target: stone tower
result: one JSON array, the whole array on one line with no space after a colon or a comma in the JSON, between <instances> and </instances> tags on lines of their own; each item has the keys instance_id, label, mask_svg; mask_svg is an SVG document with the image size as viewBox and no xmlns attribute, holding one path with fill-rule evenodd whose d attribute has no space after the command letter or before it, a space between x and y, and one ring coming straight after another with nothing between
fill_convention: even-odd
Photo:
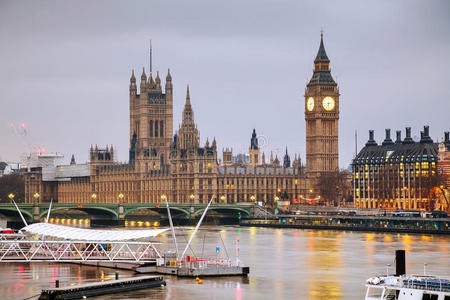
<instances>
[{"instance_id":1,"label":"stone tower","mask_svg":"<svg viewBox=\"0 0 450 300\"><path fill-rule=\"evenodd\" d=\"M178 149L197 149L199 146L199 133L196 125L194 121L194 113L191 104L190 100L190 96L189 85L187 85L186 100L183 112L182 123L180 128L178 132L177 145Z\"/></svg>"},{"instance_id":2,"label":"stone tower","mask_svg":"<svg viewBox=\"0 0 450 300\"><path fill-rule=\"evenodd\" d=\"M252 167L259 165L259 154L260 154L258 145L258 141L255 129L253 129L250 146L249 149L249 165Z\"/></svg>"},{"instance_id":3,"label":"stone tower","mask_svg":"<svg viewBox=\"0 0 450 300\"><path fill-rule=\"evenodd\" d=\"M137 93L136 79L133 71L130 80L130 86L129 90L130 96L130 137L130 155L138 165L145 162L152 161L158 165L167 164L173 133L173 91L172 80L170 70L168 70L165 87L165 93L163 93L158 70L155 80L150 72L148 78L143 68L140 84L140 94Z\"/></svg>"},{"instance_id":4,"label":"stone tower","mask_svg":"<svg viewBox=\"0 0 450 300\"><path fill-rule=\"evenodd\" d=\"M307 175L315 177L324 172L338 171L338 131L339 109L339 89L330 72L330 61L325 50L323 40L323 35L321 32L321 37L320 46L316 57L314 61L314 70L313 75L305 90L305 110L306 132L306 169Z\"/></svg>"}]
</instances>

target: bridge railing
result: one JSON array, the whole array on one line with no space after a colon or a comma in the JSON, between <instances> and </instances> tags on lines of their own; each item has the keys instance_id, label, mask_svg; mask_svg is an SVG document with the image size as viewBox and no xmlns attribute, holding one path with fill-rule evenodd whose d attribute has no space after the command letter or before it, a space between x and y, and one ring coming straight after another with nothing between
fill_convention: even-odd
<instances>
[{"instance_id":1,"label":"bridge railing","mask_svg":"<svg viewBox=\"0 0 450 300\"><path fill-rule=\"evenodd\" d=\"M124 241L77 241L63 240L59 241L53 240L28 240L23 239L19 240L0 240L0 262L47 261L72 262L80 262L87 261L96 262L100 261L119 262L130 262L134 263L145 262L155 262L157 258L161 257L154 243L148 242Z\"/></svg>"}]
</instances>

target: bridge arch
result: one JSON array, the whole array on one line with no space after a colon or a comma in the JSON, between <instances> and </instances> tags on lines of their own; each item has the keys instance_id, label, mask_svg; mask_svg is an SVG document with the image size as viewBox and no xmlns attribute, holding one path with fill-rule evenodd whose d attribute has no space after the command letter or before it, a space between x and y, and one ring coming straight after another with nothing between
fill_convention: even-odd
<instances>
[{"instance_id":1,"label":"bridge arch","mask_svg":"<svg viewBox=\"0 0 450 300\"><path fill-rule=\"evenodd\" d=\"M106 207L92 207L90 206L86 207L84 206L80 207L77 205L70 206L64 205L65 206L60 206L52 207L51 212L51 213L54 212L67 209L73 209L82 211L90 214L93 213L95 214L95 212L105 213L105 211L108 215L112 215L116 220L118 217L118 212L114 209ZM39 213L40 217L42 217L46 216L48 212L48 208L47 208L43 210Z\"/></svg>"},{"instance_id":2,"label":"bridge arch","mask_svg":"<svg viewBox=\"0 0 450 300\"><path fill-rule=\"evenodd\" d=\"M155 207L155 205L151 205L153 206L140 206L127 209L124 212L124 217L125 217L130 213L134 211L142 209L146 209L151 210L160 214L167 211L167 208L165 207ZM172 211L175 211L183 213L188 219L189 217L189 211L185 209L177 207L172 207L174 206L170 207L172 218L174 215Z\"/></svg>"},{"instance_id":3,"label":"bridge arch","mask_svg":"<svg viewBox=\"0 0 450 300\"><path fill-rule=\"evenodd\" d=\"M17 215L17 216L20 220L20 216L16 208L14 207L0 207L0 213L5 212L10 214L7 215ZM27 210L23 208L20 209L20 210L27 221L31 221L33 220L33 216L31 211L32 207L30 210Z\"/></svg>"},{"instance_id":4,"label":"bridge arch","mask_svg":"<svg viewBox=\"0 0 450 300\"><path fill-rule=\"evenodd\" d=\"M250 217L251 214L250 211L244 208L238 207L210 207L209 210L212 210L218 213L225 212L235 212L236 214L240 211L243 216L245 213L245 216ZM194 217L201 215L204 212L205 208L203 208L196 210L194 213Z\"/></svg>"}]
</instances>

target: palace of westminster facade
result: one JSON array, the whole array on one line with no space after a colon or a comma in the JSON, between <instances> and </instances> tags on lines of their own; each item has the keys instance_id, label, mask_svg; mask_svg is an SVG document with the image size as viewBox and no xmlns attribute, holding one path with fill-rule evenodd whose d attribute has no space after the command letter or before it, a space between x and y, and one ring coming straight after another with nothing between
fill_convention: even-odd
<instances>
[{"instance_id":1,"label":"palace of westminster facade","mask_svg":"<svg viewBox=\"0 0 450 300\"><path fill-rule=\"evenodd\" d=\"M321 35L320 47L314 62L314 73L305 90L306 152L306 167L302 163L300 157L295 157L292 162L287 151L281 162L271 155L268 163L258 144L258 137L254 129L251 137L247 162L233 160L233 151L227 148L222 151L222 159L219 159L216 140L200 145L199 132L195 123L188 85L181 125L174 135L173 128L173 89L172 78L169 70L166 77L164 89L158 71L154 79L151 72L147 76L144 69L138 84L133 70L130 80L129 93L130 120L129 143L129 163L116 163L113 146L101 149L90 146L90 163L82 164L58 165L50 163L29 163L25 178L25 202L34 202L38 192L40 202L47 202L53 199L61 203L86 203L90 202L111 203L157 203L166 200L172 203L207 203L212 196L214 203L262 202L266 204L281 200L296 202L319 197L314 187L320 173L338 171L338 145L339 89L330 72L330 61L327 56ZM45 156L37 158L45 162Z\"/></svg>"}]
</instances>

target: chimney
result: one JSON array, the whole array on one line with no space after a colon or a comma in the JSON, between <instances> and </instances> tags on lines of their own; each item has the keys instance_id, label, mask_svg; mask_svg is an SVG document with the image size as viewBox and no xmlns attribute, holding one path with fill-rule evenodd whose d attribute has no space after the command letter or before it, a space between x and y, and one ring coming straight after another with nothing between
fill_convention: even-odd
<instances>
[{"instance_id":1,"label":"chimney","mask_svg":"<svg viewBox=\"0 0 450 300\"><path fill-rule=\"evenodd\" d=\"M382 144L383 145L392 145L393 143L393 142L390 137L390 129L385 129L385 139Z\"/></svg>"},{"instance_id":2,"label":"chimney","mask_svg":"<svg viewBox=\"0 0 450 300\"><path fill-rule=\"evenodd\" d=\"M411 137L411 127L406 127L406 136L402 143L405 144L413 144L414 142L412 138Z\"/></svg>"},{"instance_id":3,"label":"chimney","mask_svg":"<svg viewBox=\"0 0 450 300\"><path fill-rule=\"evenodd\" d=\"M376 146L377 144L374 139L374 130L369 130L369 139L366 144L366 146Z\"/></svg>"},{"instance_id":4,"label":"chimney","mask_svg":"<svg viewBox=\"0 0 450 300\"><path fill-rule=\"evenodd\" d=\"M398 130L396 132L396 139L395 143L398 144L400 144L402 142L401 139L401 132L402 131Z\"/></svg>"},{"instance_id":5,"label":"chimney","mask_svg":"<svg viewBox=\"0 0 450 300\"><path fill-rule=\"evenodd\" d=\"M429 137L429 126L427 125L425 126L424 127L424 137Z\"/></svg>"},{"instance_id":6,"label":"chimney","mask_svg":"<svg viewBox=\"0 0 450 300\"><path fill-rule=\"evenodd\" d=\"M444 142L444 143L447 148L450 152L450 134L447 130L447 132L444 132L444 137L445 135Z\"/></svg>"},{"instance_id":7,"label":"chimney","mask_svg":"<svg viewBox=\"0 0 450 300\"><path fill-rule=\"evenodd\" d=\"M433 141L429 135L429 126L425 125L427 126L424 126L424 131L421 132L421 138L420 142L423 143L433 143Z\"/></svg>"}]
</instances>

